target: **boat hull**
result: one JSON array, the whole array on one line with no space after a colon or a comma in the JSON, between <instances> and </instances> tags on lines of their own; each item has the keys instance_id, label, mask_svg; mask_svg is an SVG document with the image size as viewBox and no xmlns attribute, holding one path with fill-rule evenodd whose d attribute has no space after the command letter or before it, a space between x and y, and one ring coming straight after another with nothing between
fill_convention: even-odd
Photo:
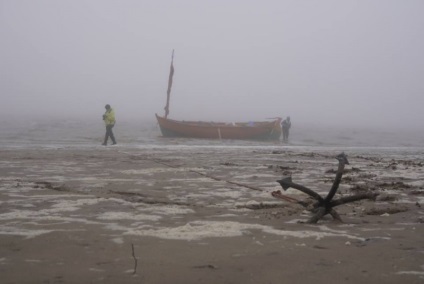
<instances>
[{"instance_id":1,"label":"boat hull","mask_svg":"<svg viewBox=\"0 0 424 284\"><path fill-rule=\"evenodd\" d=\"M281 129L280 125L281 119L277 119L273 121L259 122L235 123L230 124L228 123L203 122L185 121L180 121L169 119L156 115L156 117L160 127L162 135L165 137L181 137L192 138L215 139L230 139L253 140L279 140L281 133Z\"/></svg>"}]
</instances>

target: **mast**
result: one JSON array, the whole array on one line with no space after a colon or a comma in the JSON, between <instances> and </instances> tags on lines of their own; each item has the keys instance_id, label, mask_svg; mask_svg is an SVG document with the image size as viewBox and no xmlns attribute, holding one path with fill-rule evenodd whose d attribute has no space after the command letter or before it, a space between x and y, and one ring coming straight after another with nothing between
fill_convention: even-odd
<instances>
[{"instance_id":1,"label":"mast","mask_svg":"<svg viewBox=\"0 0 424 284\"><path fill-rule=\"evenodd\" d=\"M170 69L168 84L167 95L167 100L165 108L164 107L165 113L165 117L166 119L169 113L169 108L170 96L173 80L174 69L173 65L174 51L173 49L172 54Z\"/></svg>"}]
</instances>

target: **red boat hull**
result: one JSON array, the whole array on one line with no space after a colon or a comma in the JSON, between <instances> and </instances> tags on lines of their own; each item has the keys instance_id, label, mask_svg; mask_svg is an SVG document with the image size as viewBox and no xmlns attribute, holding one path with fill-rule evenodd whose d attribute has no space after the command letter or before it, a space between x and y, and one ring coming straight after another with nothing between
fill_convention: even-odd
<instances>
[{"instance_id":1,"label":"red boat hull","mask_svg":"<svg viewBox=\"0 0 424 284\"><path fill-rule=\"evenodd\" d=\"M258 122L234 123L199 122L191 121L180 121L169 119L156 115L156 117L160 127L163 137L180 137L193 138L216 139L231 139L254 140L279 140L281 133L281 129L280 125L281 119L277 119L272 121Z\"/></svg>"}]
</instances>

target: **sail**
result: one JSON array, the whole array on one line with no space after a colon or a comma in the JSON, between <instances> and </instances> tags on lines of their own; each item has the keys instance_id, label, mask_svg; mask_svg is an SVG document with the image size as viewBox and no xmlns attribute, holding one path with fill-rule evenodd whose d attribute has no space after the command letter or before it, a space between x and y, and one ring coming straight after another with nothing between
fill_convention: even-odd
<instances>
[{"instance_id":1,"label":"sail","mask_svg":"<svg viewBox=\"0 0 424 284\"><path fill-rule=\"evenodd\" d=\"M174 49L172 53L172 58L170 68L169 78L168 82L167 97L167 101L166 105L164 109L165 109L165 117L166 119L169 113L169 107L170 95L173 81L174 69L173 63L174 53Z\"/></svg>"}]
</instances>

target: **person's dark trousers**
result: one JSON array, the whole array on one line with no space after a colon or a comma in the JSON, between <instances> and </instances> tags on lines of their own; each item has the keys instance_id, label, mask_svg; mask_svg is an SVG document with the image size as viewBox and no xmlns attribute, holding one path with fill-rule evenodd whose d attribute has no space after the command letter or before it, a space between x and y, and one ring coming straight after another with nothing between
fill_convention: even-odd
<instances>
[{"instance_id":1,"label":"person's dark trousers","mask_svg":"<svg viewBox=\"0 0 424 284\"><path fill-rule=\"evenodd\" d=\"M283 141L286 142L287 142L289 133L288 129L283 129Z\"/></svg>"},{"instance_id":2,"label":"person's dark trousers","mask_svg":"<svg viewBox=\"0 0 424 284\"><path fill-rule=\"evenodd\" d=\"M114 125L107 125L106 128L106 132L104 141L103 145L107 145L108 138L110 137L114 145L115 143L116 145L116 142L112 129Z\"/></svg>"}]
</instances>

